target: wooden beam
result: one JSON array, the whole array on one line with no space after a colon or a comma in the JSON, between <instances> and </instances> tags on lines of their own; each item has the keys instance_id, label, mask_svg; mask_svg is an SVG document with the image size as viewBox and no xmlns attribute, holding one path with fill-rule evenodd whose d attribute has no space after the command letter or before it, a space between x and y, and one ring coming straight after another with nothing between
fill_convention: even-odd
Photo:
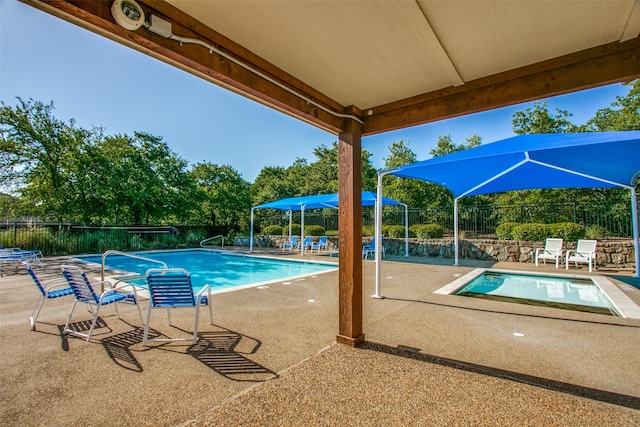
<instances>
[{"instance_id":1,"label":"wooden beam","mask_svg":"<svg viewBox=\"0 0 640 427\"><path fill-rule=\"evenodd\" d=\"M128 31L116 24L110 10L112 1L60 0L22 0L23 2L137 50L178 67L197 76L302 120L335 134L342 130L344 107L326 96L179 10L165 1L151 0L140 0L146 16L153 14L172 23L172 33L182 37L197 39L222 51L224 55L209 51L206 47L195 44L182 44L155 34L144 28L133 31ZM229 59L226 55L243 63L267 77L263 77ZM337 113L332 115L327 110Z\"/></svg>"},{"instance_id":2,"label":"wooden beam","mask_svg":"<svg viewBox=\"0 0 640 427\"><path fill-rule=\"evenodd\" d=\"M432 122L568 93L623 81L629 81L640 77L640 37L622 43L616 42L484 78L469 82L462 86L443 89L370 109L372 114L366 118L363 128L364 136Z\"/></svg>"},{"instance_id":3,"label":"wooden beam","mask_svg":"<svg viewBox=\"0 0 640 427\"><path fill-rule=\"evenodd\" d=\"M355 346L362 342L364 338L362 323L362 208L361 204L362 178L361 171L362 167L361 152L361 125L353 120L347 120L345 124L345 131L339 135L339 266L339 334L336 339L340 343Z\"/></svg>"}]
</instances>

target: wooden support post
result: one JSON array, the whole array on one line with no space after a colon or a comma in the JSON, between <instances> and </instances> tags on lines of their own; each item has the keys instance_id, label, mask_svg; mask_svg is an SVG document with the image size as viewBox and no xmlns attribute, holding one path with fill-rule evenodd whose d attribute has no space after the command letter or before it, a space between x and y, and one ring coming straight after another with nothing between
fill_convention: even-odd
<instances>
[{"instance_id":1,"label":"wooden support post","mask_svg":"<svg viewBox=\"0 0 640 427\"><path fill-rule=\"evenodd\" d=\"M362 187L361 126L357 121L347 120L344 132L339 135L339 334L336 339L340 343L355 346L364 340L362 325Z\"/></svg>"}]
</instances>

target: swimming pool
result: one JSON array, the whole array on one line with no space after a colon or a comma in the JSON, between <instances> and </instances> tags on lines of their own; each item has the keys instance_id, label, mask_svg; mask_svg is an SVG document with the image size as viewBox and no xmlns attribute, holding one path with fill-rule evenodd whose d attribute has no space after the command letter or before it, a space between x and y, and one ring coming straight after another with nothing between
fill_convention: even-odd
<instances>
[{"instance_id":1,"label":"swimming pool","mask_svg":"<svg viewBox=\"0 0 640 427\"><path fill-rule=\"evenodd\" d=\"M251 287L286 279L294 279L335 270L339 267L334 263L307 262L250 256L201 249L196 250L137 252L132 254L165 262L171 268L183 268L190 272L194 289L197 293L206 283L211 286L212 292L232 290L245 287ZM149 268L160 268L160 264L116 254L111 254L106 257L106 266L119 272L137 273L143 275ZM101 264L102 260L102 255L76 257L83 261ZM144 287L144 280L131 282Z\"/></svg>"},{"instance_id":2,"label":"swimming pool","mask_svg":"<svg viewBox=\"0 0 640 427\"><path fill-rule=\"evenodd\" d=\"M623 317L640 318L640 308L605 277L599 276L567 276L551 274L535 274L523 272L476 269L435 292L435 293L455 295L522 304L555 308Z\"/></svg>"}]
</instances>

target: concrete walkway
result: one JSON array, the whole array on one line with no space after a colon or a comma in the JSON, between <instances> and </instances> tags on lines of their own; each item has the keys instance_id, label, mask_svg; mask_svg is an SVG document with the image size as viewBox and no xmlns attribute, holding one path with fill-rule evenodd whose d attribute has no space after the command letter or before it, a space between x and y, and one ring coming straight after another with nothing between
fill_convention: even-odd
<instances>
[{"instance_id":1,"label":"concrete walkway","mask_svg":"<svg viewBox=\"0 0 640 427\"><path fill-rule=\"evenodd\" d=\"M382 263L384 300L374 299L374 261L364 261L364 345L356 349L334 344L338 324L337 271L289 282L276 282L263 289L253 288L214 295L214 325L209 325L207 311L201 312L200 341L194 346L175 344L142 347L140 320L135 307L122 307L120 320L109 306L103 312L104 327L97 329L90 343L60 333L72 300L59 299L46 302L35 332L29 331L29 317L39 293L24 269L0 279L0 424L5 425L288 425L594 425L640 425L640 320L434 294L435 290L481 264L476 262L453 268L448 260L432 258L390 258ZM178 328L167 325L166 316L154 316L154 331L169 336L187 336L192 329L192 313L177 311L173 319ZM631 299L640 305L640 294L628 272L602 271ZM45 277L58 277L59 265L67 260L49 260ZM494 267L513 269L534 269L529 264L499 264ZM87 320L91 316L78 310L74 319ZM295 259L299 255L271 253ZM304 257L327 261L327 256ZM538 269L554 273L553 266Z\"/></svg>"}]
</instances>

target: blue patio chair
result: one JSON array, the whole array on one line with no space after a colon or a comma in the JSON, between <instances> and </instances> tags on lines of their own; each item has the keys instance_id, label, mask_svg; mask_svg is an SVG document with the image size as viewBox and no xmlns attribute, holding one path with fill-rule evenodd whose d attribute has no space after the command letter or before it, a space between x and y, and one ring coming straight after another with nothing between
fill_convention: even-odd
<instances>
[{"instance_id":1,"label":"blue patio chair","mask_svg":"<svg viewBox=\"0 0 640 427\"><path fill-rule=\"evenodd\" d=\"M324 248L324 250L328 250L328 245L327 236L321 236L317 242L312 243L311 248L312 253L314 249L317 249L318 253Z\"/></svg>"},{"instance_id":2,"label":"blue patio chair","mask_svg":"<svg viewBox=\"0 0 640 427\"><path fill-rule=\"evenodd\" d=\"M199 310L200 306L205 305L209 305L209 312L210 324L213 324L213 319L211 295L211 290L209 285L205 285L198 293L194 295L190 274L186 270L179 268L172 268L168 269L149 269L145 274L150 294L150 299L147 312L142 343L145 345L150 342L161 342L190 341L194 345L197 341ZM195 308L195 315L193 336L189 338L149 339L148 335L151 313L152 309L163 309L167 309L169 323L171 326L171 309L178 308ZM207 295L203 294L207 291Z\"/></svg>"},{"instance_id":3,"label":"blue patio chair","mask_svg":"<svg viewBox=\"0 0 640 427\"><path fill-rule=\"evenodd\" d=\"M53 279L47 281L43 284L27 261L23 261L23 264L39 289L41 294L35 306L30 319L30 327L32 331L35 330L35 324L46 299L52 299L71 295L73 294L73 290L67 286L66 278L62 277Z\"/></svg>"},{"instance_id":4,"label":"blue patio chair","mask_svg":"<svg viewBox=\"0 0 640 427\"><path fill-rule=\"evenodd\" d=\"M63 265L62 270L63 274L74 294L75 298L70 311L64 328L62 333L78 336L84 338L89 341L96 325L99 313L101 307L113 303L118 317L120 318L118 307L118 302L124 302L136 304L142 323L142 315L139 308L136 287L129 284L124 284L119 287L115 287L108 281L104 281L91 283L84 272L80 267L67 265ZM93 314L91 326L87 335L80 332L69 329L70 321L77 303L85 304L89 312ZM96 293L94 289L95 285L107 285L107 289L100 293ZM133 292L119 292L126 287L132 288Z\"/></svg>"},{"instance_id":5,"label":"blue patio chair","mask_svg":"<svg viewBox=\"0 0 640 427\"><path fill-rule=\"evenodd\" d=\"M371 241L368 246L363 247L362 253L362 257L363 259L367 259L369 255L370 254L374 254L374 258L375 256L375 247L376 249L375 236ZM383 243L381 246L382 257L384 258L386 254L385 253L385 249ZM381 242L385 241L384 240L384 236L382 234L381 238Z\"/></svg>"},{"instance_id":6,"label":"blue patio chair","mask_svg":"<svg viewBox=\"0 0 640 427\"><path fill-rule=\"evenodd\" d=\"M292 236L289 242L285 242L283 245L283 250L288 248L290 253L293 249L297 249L298 247L298 236Z\"/></svg>"},{"instance_id":7,"label":"blue patio chair","mask_svg":"<svg viewBox=\"0 0 640 427\"><path fill-rule=\"evenodd\" d=\"M309 236L305 237L303 242L299 245L299 249L302 249L303 251L307 249L311 249L313 242L313 237Z\"/></svg>"}]
</instances>

